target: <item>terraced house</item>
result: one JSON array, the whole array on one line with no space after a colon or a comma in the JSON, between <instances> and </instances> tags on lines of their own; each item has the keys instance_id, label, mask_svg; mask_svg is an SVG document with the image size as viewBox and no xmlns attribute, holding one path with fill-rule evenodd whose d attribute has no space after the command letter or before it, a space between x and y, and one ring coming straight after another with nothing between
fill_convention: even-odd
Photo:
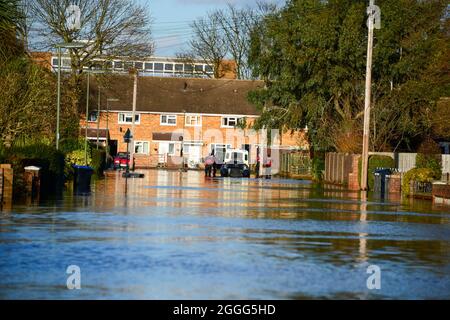
<instances>
[{"instance_id":1,"label":"terraced house","mask_svg":"<svg viewBox=\"0 0 450 320\"><path fill-rule=\"evenodd\" d=\"M176 166L183 160L191 168L198 167L206 156L212 152L221 159L226 149L230 148L245 149L249 151L250 163L255 163L257 146L267 146L267 133L248 129L259 115L257 108L248 101L248 92L264 86L263 81L248 81L244 80L154 77L139 77L137 83L137 94L134 124L132 111L134 81L132 77L115 75L109 78L106 86L99 86L95 81L91 82L90 99L91 106L87 121L82 117L80 124L82 136L88 127L88 139L110 147L111 155L128 149L123 137L128 128L133 130L134 136L129 149L134 154L136 167ZM273 147L284 149L309 149L302 131L275 134Z\"/></svg>"}]
</instances>

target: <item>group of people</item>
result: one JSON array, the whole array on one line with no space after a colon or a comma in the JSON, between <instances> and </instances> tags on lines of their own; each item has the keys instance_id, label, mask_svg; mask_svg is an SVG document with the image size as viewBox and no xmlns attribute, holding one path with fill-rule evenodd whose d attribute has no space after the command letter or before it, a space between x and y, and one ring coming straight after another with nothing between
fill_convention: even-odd
<instances>
[{"instance_id":1,"label":"group of people","mask_svg":"<svg viewBox=\"0 0 450 320\"><path fill-rule=\"evenodd\" d=\"M267 153L267 156L261 168L261 162L260 151L258 147L257 152L257 156L255 170L256 174L256 178L262 178L271 179L271 173L272 161L270 152ZM205 177L216 177L217 169L217 160L213 152L205 158Z\"/></svg>"},{"instance_id":2,"label":"group of people","mask_svg":"<svg viewBox=\"0 0 450 320\"><path fill-rule=\"evenodd\" d=\"M215 154L209 154L205 159L205 177L216 177L217 168L216 167L216 159L214 155Z\"/></svg>"},{"instance_id":3,"label":"group of people","mask_svg":"<svg viewBox=\"0 0 450 320\"><path fill-rule=\"evenodd\" d=\"M261 161L259 149L258 148L257 154L256 165L255 169L256 173L256 178L259 178L264 177L267 179L271 179L271 173L272 161L270 153L267 154L267 157L262 165L262 169L261 166Z\"/></svg>"}]
</instances>

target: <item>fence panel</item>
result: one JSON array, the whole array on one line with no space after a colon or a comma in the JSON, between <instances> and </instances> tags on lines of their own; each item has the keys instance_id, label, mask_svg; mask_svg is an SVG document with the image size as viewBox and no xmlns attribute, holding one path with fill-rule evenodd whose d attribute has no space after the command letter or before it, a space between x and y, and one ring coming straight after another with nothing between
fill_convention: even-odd
<instances>
[{"instance_id":1,"label":"fence panel","mask_svg":"<svg viewBox=\"0 0 450 320\"><path fill-rule=\"evenodd\" d=\"M398 160L397 167L399 172L406 172L414 168L416 164L416 158L417 154L415 153L399 153L398 156Z\"/></svg>"},{"instance_id":2,"label":"fence panel","mask_svg":"<svg viewBox=\"0 0 450 320\"><path fill-rule=\"evenodd\" d=\"M442 173L450 173L450 155L442 155Z\"/></svg>"}]
</instances>

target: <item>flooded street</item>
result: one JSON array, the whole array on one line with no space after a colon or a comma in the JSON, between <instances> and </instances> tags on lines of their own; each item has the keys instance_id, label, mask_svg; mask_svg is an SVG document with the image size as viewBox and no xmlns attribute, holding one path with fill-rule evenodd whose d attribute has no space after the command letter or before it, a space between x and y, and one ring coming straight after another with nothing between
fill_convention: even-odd
<instances>
[{"instance_id":1,"label":"flooded street","mask_svg":"<svg viewBox=\"0 0 450 320\"><path fill-rule=\"evenodd\" d=\"M346 192L332 186L321 187L308 181L237 179L205 179L202 172L187 172L146 170L144 179L129 179L127 188L124 179L118 176L109 176L94 183L92 195L76 196L67 190L62 200L50 200L40 204L16 205L11 212L0 212L0 298L63 299L290 299L316 298L344 299L401 298L450 298L450 208L435 206L429 201L402 202L398 199L383 200L369 194L367 201L362 201L359 192ZM366 286L368 265L378 265L381 270L381 290L369 290ZM81 290L68 290L66 268L75 264L81 268Z\"/></svg>"}]
</instances>

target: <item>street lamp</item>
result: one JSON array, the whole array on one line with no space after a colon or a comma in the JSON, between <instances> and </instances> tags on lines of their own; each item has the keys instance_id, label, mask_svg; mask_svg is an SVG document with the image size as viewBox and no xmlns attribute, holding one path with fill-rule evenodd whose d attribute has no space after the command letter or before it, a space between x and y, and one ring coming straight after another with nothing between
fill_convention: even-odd
<instances>
[{"instance_id":1,"label":"street lamp","mask_svg":"<svg viewBox=\"0 0 450 320\"><path fill-rule=\"evenodd\" d=\"M69 43L62 43L55 45L58 49L58 74L57 79L58 77L57 94L57 117L56 138L56 149L59 150L59 144L60 134L59 130L60 122L60 109L61 91L60 87L61 79L61 48L72 49L78 48L82 48L86 45L85 44L76 42L73 42Z\"/></svg>"},{"instance_id":2,"label":"street lamp","mask_svg":"<svg viewBox=\"0 0 450 320\"><path fill-rule=\"evenodd\" d=\"M107 101L107 109L106 126L106 163L108 163L109 153L109 137L108 133L109 127L109 102L117 102L121 100L114 98L108 98Z\"/></svg>"}]
</instances>

